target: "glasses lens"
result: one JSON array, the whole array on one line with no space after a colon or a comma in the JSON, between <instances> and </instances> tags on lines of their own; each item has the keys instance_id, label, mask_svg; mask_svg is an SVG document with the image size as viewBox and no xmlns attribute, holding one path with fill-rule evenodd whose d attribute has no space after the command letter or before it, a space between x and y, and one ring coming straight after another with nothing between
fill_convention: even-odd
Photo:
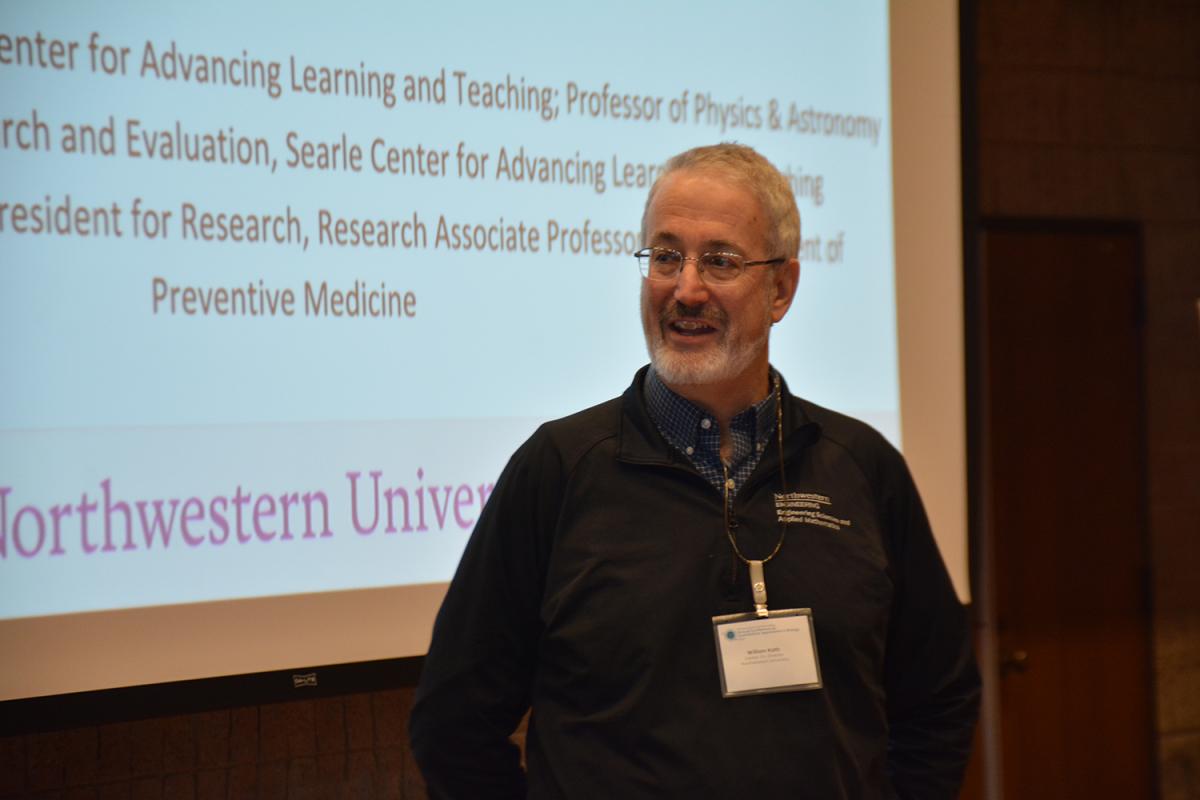
<instances>
[{"instance_id":1,"label":"glasses lens","mask_svg":"<svg viewBox=\"0 0 1200 800\"><path fill-rule=\"evenodd\" d=\"M700 258L700 265L706 280L713 282L726 282L734 280L743 270L743 260L740 255L729 253L705 253Z\"/></svg>"},{"instance_id":2,"label":"glasses lens","mask_svg":"<svg viewBox=\"0 0 1200 800\"><path fill-rule=\"evenodd\" d=\"M674 250L663 248L650 248L639 253L639 262L646 277L653 279L669 279L674 277L679 271L683 261L682 254Z\"/></svg>"}]
</instances>

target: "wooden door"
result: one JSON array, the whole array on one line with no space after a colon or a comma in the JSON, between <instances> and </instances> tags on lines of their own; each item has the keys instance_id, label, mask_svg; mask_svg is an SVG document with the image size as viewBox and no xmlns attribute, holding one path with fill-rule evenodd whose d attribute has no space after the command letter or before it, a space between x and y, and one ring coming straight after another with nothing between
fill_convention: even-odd
<instances>
[{"instance_id":1,"label":"wooden door","mask_svg":"<svg viewBox=\"0 0 1200 800\"><path fill-rule=\"evenodd\" d=\"M983 502L993 601L990 636L1000 663L985 665L998 685L1002 797L1023 800L1074 798L1134 800L1153 797L1151 688L1141 349L1140 239L1132 228L1043 223L985 225L980 287L982 320L982 454Z\"/></svg>"}]
</instances>

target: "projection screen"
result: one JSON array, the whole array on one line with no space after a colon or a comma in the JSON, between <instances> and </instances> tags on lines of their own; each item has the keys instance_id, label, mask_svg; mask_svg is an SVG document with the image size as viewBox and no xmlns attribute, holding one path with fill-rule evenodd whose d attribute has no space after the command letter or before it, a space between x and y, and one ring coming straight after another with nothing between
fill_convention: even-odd
<instances>
[{"instance_id":1,"label":"projection screen","mask_svg":"<svg viewBox=\"0 0 1200 800\"><path fill-rule=\"evenodd\" d=\"M0 199L0 375L0 699L422 654L444 585L507 457L541 423L619 394L646 358L637 310L639 226L646 191L667 156L693 145L732 139L758 147L790 178L803 218L802 276L797 304L772 336L772 360L797 394L868 421L906 452L927 500L960 595L966 598L958 205L958 136L954 4L909 9L890 20L886 2L725 3L321 4L4 3L0 16L3 195Z\"/></svg>"}]
</instances>

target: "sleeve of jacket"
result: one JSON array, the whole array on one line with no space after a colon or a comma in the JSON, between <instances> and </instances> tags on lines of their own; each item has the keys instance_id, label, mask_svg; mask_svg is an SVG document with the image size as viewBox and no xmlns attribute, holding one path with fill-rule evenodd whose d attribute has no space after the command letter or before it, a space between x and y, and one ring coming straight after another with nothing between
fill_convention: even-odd
<instances>
[{"instance_id":1,"label":"sleeve of jacket","mask_svg":"<svg viewBox=\"0 0 1200 800\"><path fill-rule=\"evenodd\" d=\"M969 755L979 706L980 688L966 611L957 598L914 483L900 455L888 446L881 465L882 506L890 527L889 540L897 592L890 621L884 676L889 724L888 768L898 798L927 800L957 798Z\"/></svg>"},{"instance_id":2,"label":"sleeve of jacket","mask_svg":"<svg viewBox=\"0 0 1200 800\"><path fill-rule=\"evenodd\" d=\"M517 748L509 739L528 707L541 628L539 614L551 535L558 512L562 471L561 460L540 430L515 453L502 473L477 522L435 622L430 650L424 663L409 726L414 755L424 775L431 798L525 798L526 783Z\"/></svg>"}]
</instances>

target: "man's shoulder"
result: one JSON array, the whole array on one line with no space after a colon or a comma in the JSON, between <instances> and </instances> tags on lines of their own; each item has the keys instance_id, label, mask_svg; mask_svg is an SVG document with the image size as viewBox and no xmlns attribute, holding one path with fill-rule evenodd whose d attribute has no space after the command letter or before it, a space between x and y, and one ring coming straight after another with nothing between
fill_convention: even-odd
<instances>
[{"instance_id":1,"label":"man's shoulder","mask_svg":"<svg viewBox=\"0 0 1200 800\"><path fill-rule=\"evenodd\" d=\"M624 398L620 396L574 413L542 424L531 437L529 444L536 447L548 447L559 452L564 463L573 464L585 453L604 441L617 438L620 430Z\"/></svg>"},{"instance_id":2,"label":"man's shoulder","mask_svg":"<svg viewBox=\"0 0 1200 800\"><path fill-rule=\"evenodd\" d=\"M590 434L610 430L619 425L624 397L618 396L565 416L544 423L541 428L554 435L569 437L586 436Z\"/></svg>"},{"instance_id":3,"label":"man's shoulder","mask_svg":"<svg viewBox=\"0 0 1200 800\"><path fill-rule=\"evenodd\" d=\"M885 436L872 426L863 420L818 404L809 400L793 395L792 400L802 411L809 421L816 423L821 429L823 437L828 438L847 446L862 447L891 447Z\"/></svg>"},{"instance_id":4,"label":"man's shoulder","mask_svg":"<svg viewBox=\"0 0 1200 800\"><path fill-rule=\"evenodd\" d=\"M919 498L907 463L900 451L880 432L864 421L798 398L797 402L810 421L819 427L820 433L816 440L817 446L822 449L818 458L833 474L845 479L860 479L882 509L905 507ZM896 533L907 531L906 527L900 526L893 529Z\"/></svg>"},{"instance_id":5,"label":"man's shoulder","mask_svg":"<svg viewBox=\"0 0 1200 800\"><path fill-rule=\"evenodd\" d=\"M904 468L903 459L899 452L883 434L867 422L793 395L792 400L809 422L815 423L820 431L819 440L823 445L836 448L846 452L866 472L873 473L881 466Z\"/></svg>"}]
</instances>

